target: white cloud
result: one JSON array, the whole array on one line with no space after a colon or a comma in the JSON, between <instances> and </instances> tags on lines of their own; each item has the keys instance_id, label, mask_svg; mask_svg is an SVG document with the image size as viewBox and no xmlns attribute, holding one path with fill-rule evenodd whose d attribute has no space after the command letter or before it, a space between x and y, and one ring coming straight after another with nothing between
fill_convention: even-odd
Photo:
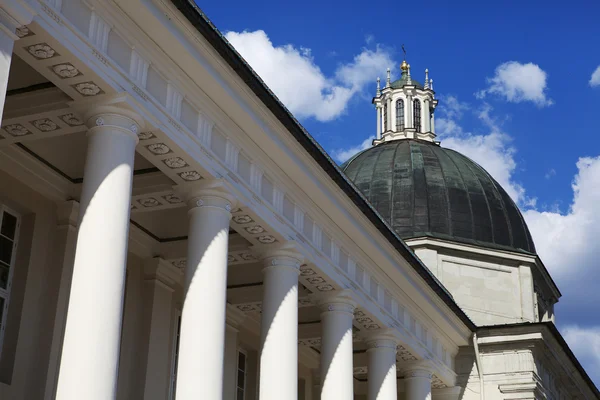
<instances>
[{"instance_id":1,"label":"white cloud","mask_svg":"<svg viewBox=\"0 0 600 400\"><path fill-rule=\"evenodd\" d=\"M586 371L592 380L595 380L597 386L600 384L600 326L585 328L575 325L564 327L562 333L569 346L580 362L585 367Z\"/></svg>"},{"instance_id":2,"label":"white cloud","mask_svg":"<svg viewBox=\"0 0 600 400\"><path fill-rule=\"evenodd\" d=\"M443 146L453 149L470 158L479 164L494 177L507 192L515 202L531 204L531 200L526 199L523 187L512 178L518 164L514 160L515 150L511 145L511 138L501 128L501 124L490 115L492 108L486 104L475 112L485 128L485 133L465 132L459 124L463 111L470 110L470 106L460 102L455 96L446 96L440 109L442 116L436 120L436 129Z\"/></svg>"},{"instance_id":3,"label":"white cloud","mask_svg":"<svg viewBox=\"0 0 600 400\"><path fill-rule=\"evenodd\" d=\"M375 137L374 136L370 136L358 145L343 149L339 149L333 150L331 154L334 159L339 162L342 163L349 159L354 155L359 152L368 148L371 147L373 141Z\"/></svg>"},{"instance_id":4,"label":"white cloud","mask_svg":"<svg viewBox=\"0 0 600 400\"><path fill-rule=\"evenodd\" d=\"M514 61L509 61L498 66L493 77L487 79L489 87L477 93L477 97L482 98L489 94L499 95L508 101L516 103L527 101L531 101L540 107L552 105L553 101L546 95L547 85L547 73L541 69L538 65L531 63L524 64Z\"/></svg>"},{"instance_id":5,"label":"white cloud","mask_svg":"<svg viewBox=\"0 0 600 400\"><path fill-rule=\"evenodd\" d=\"M589 81L589 85L592 87L595 87L600 86L600 66L598 66L594 72L593 72Z\"/></svg>"},{"instance_id":6,"label":"white cloud","mask_svg":"<svg viewBox=\"0 0 600 400\"><path fill-rule=\"evenodd\" d=\"M571 312L583 311L583 309L592 309L592 304L600 302L600 296L594 288L600 278L600 245L598 239L600 235L600 214L597 209L600 202L600 157L581 157L577 163L578 172L575 177L572 185L573 193L573 199L568 212L527 210L524 215L535 241L537 251L555 279L557 279L564 294L569 300L569 304L579 304L580 308Z\"/></svg>"},{"instance_id":7,"label":"white cloud","mask_svg":"<svg viewBox=\"0 0 600 400\"><path fill-rule=\"evenodd\" d=\"M290 44L275 47L264 31L258 30L253 32L227 32L226 37L291 112L299 118L313 117L320 121L330 121L343 114L352 98L363 91L368 83L374 84L377 74L394 64L389 53L379 45L372 49L364 49L350 62L340 65L332 76L326 76L313 59L310 49L296 47Z\"/></svg>"}]
</instances>

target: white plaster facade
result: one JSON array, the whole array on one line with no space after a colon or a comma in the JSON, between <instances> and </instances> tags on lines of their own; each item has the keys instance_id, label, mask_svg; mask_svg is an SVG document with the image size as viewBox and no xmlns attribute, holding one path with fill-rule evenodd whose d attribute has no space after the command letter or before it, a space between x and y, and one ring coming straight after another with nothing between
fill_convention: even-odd
<instances>
[{"instance_id":1,"label":"white plaster facade","mask_svg":"<svg viewBox=\"0 0 600 400\"><path fill-rule=\"evenodd\" d=\"M0 323L0 399L163 399L348 399L471 399L481 379L470 352L481 352L487 399L539 397L501 397L507 381L485 378L513 372L488 370L487 359L501 346L532 352L534 361L524 366L549 394L560 381L562 398L598 398L597 392L563 347L542 333L509 340L514 333L481 332L480 338L473 337L477 329L435 279L437 265L420 249L424 264L435 272L431 275L405 244L385 227L331 162L272 97L200 13L184 0L1 0L0 5L0 112L0 205L1 217L0 298L3 302ZM522 297L535 294L524 286L535 279L537 260L515 260L494 254L490 257L515 269ZM537 322L534 299L499 310L511 318ZM465 288L444 272L448 288L470 316L468 299L457 294ZM540 358L528 343L544 352L547 345L558 359ZM491 318L496 302L476 318ZM445 252L420 246L440 257Z\"/></svg>"}]
</instances>

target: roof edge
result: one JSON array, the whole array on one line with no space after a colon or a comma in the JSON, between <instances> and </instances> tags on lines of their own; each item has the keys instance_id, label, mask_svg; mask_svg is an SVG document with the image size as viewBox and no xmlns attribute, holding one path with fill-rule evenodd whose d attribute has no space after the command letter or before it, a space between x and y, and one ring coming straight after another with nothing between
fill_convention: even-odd
<instances>
[{"instance_id":1,"label":"roof edge","mask_svg":"<svg viewBox=\"0 0 600 400\"><path fill-rule=\"evenodd\" d=\"M243 59L199 8L189 0L171 0L174 5L211 45L263 103L288 130L297 141L375 226L389 242L408 262L413 268L464 324L472 331L476 331L476 326L450 296L437 282L430 272L404 242L392 231L355 187L344 175L334 162L269 89L266 85Z\"/></svg>"}]
</instances>

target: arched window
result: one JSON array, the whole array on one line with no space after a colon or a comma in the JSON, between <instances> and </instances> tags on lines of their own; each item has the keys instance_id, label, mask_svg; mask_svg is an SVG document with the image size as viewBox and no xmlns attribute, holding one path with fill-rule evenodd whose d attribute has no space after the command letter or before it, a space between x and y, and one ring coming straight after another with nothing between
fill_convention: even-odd
<instances>
[{"instance_id":1,"label":"arched window","mask_svg":"<svg viewBox=\"0 0 600 400\"><path fill-rule=\"evenodd\" d=\"M383 132L387 132L388 128L388 124L387 111L388 113L387 106L387 101L384 105L383 110Z\"/></svg>"},{"instance_id":2,"label":"arched window","mask_svg":"<svg viewBox=\"0 0 600 400\"><path fill-rule=\"evenodd\" d=\"M414 127L416 130L416 132L421 132L421 105L419 100L415 99L413 103L414 115Z\"/></svg>"},{"instance_id":3,"label":"arched window","mask_svg":"<svg viewBox=\"0 0 600 400\"><path fill-rule=\"evenodd\" d=\"M399 131L404 130L405 126L404 119L404 100L400 99L396 101L396 131Z\"/></svg>"}]
</instances>

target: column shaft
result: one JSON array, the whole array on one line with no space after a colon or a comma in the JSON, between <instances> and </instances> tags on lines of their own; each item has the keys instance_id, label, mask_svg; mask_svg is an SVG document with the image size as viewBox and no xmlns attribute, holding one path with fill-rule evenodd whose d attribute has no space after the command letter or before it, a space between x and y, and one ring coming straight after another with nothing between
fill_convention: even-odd
<instances>
[{"instance_id":1,"label":"column shaft","mask_svg":"<svg viewBox=\"0 0 600 400\"><path fill-rule=\"evenodd\" d=\"M396 341L390 337L375 337L367 341L368 367L368 400L397 400L397 395L396 351Z\"/></svg>"},{"instance_id":2,"label":"column shaft","mask_svg":"<svg viewBox=\"0 0 600 400\"><path fill-rule=\"evenodd\" d=\"M387 117L388 121L388 131L393 131L394 129L392 126L392 95L390 94L387 100L388 104L388 113Z\"/></svg>"},{"instance_id":3,"label":"column shaft","mask_svg":"<svg viewBox=\"0 0 600 400\"><path fill-rule=\"evenodd\" d=\"M381 117L382 119L381 112L381 107L379 106L376 107L377 121L377 128L376 137L378 140L381 139Z\"/></svg>"},{"instance_id":4,"label":"column shaft","mask_svg":"<svg viewBox=\"0 0 600 400\"><path fill-rule=\"evenodd\" d=\"M176 279L173 273L169 271L169 267L163 264L162 260L156 258L147 261L144 267L144 280L143 295L144 299L143 330L144 340L143 353L146 357L144 392L143 399L148 400L161 400L167 398L169 392L171 376L171 359L173 326L178 321L173 321L173 295Z\"/></svg>"},{"instance_id":5,"label":"column shaft","mask_svg":"<svg viewBox=\"0 0 600 400\"><path fill-rule=\"evenodd\" d=\"M298 394L298 279L300 263L300 258L282 254L265 258L263 290L261 329L260 380L260 400L272 400L297 398Z\"/></svg>"},{"instance_id":6,"label":"column shaft","mask_svg":"<svg viewBox=\"0 0 600 400\"><path fill-rule=\"evenodd\" d=\"M321 349L321 400L353 400L354 379L353 374L353 347L352 328L353 314L355 306L348 293L344 292L326 298L321 303L321 324L322 328Z\"/></svg>"},{"instance_id":7,"label":"column shaft","mask_svg":"<svg viewBox=\"0 0 600 400\"><path fill-rule=\"evenodd\" d=\"M92 116L88 121L89 137L81 199L78 235L57 390L57 399L63 400L72 399L101 400L114 399L116 395L117 371L119 356L124 283L127 257L128 233L133 167L138 125L132 117L112 113Z\"/></svg>"},{"instance_id":8,"label":"column shaft","mask_svg":"<svg viewBox=\"0 0 600 400\"><path fill-rule=\"evenodd\" d=\"M413 109L412 95L407 95L406 113L407 117L407 128L414 128Z\"/></svg>"},{"instance_id":9,"label":"column shaft","mask_svg":"<svg viewBox=\"0 0 600 400\"><path fill-rule=\"evenodd\" d=\"M427 99L423 101L423 108L422 113L423 127L424 125L423 131L424 133L429 132L431 131L430 120L430 103Z\"/></svg>"},{"instance_id":10,"label":"column shaft","mask_svg":"<svg viewBox=\"0 0 600 400\"><path fill-rule=\"evenodd\" d=\"M230 212L232 205L232 200L226 193L215 190L202 190L188 197L190 205L187 263L185 275L185 293L182 314L176 400L195 400L199 399L218 400L222 399L226 294L227 260Z\"/></svg>"},{"instance_id":11,"label":"column shaft","mask_svg":"<svg viewBox=\"0 0 600 400\"><path fill-rule=\"evenodd\" d=\"M407 370L404 373L405 391L407 400L431 400L431 386L432 374L430 370L418 368Z\"/></svg>"}]
</instances>

